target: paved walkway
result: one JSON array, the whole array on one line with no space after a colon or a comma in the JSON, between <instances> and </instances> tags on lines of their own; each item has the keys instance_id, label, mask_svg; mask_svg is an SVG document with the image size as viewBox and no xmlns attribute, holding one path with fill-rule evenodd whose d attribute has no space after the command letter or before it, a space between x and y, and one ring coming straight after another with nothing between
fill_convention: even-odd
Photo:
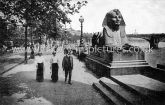
<instances>
[{"instance_id":1,"label":"paved walkway","mask_svg":"<svg viewBox=\"0 0 165 105\"><path fill-rule=\"evenodd\" d=\"M9 81L11 81L16 84L17 88L19 88L18 91L13 92L10 96L3 96L0 102L0 104L3 103L6 105L8 100L15 105L108 105L108 104L100 95L100 94L95 91L91 85L92 85L92 83L97 81L97 79L91 72L87 70L84 64L85 63L80 62L75 56L74 59L74 65L72 75L72 85L66 84L64 82L64 73L61 66L60 67L59 70L59 81L56 83L51 82L50 75L50 64L49 62L51 55L44 55L45 61L45 71L44 78L45 78L44 82L40 83L35 81L36 75L36 67L32 61L31 60L29 64L22 64L16 67L10 71L4 74L3 73L3 78L9 78ZM59 48L58 51L57 55L58 55L60 59L60 66L61 64L63 56L63 53L62 48ZM17 90L18 89L13 89L13 90ZM10 91L12 91L12 88L11 89Z\"/></svg>"},{"instance_id":2,"label":"paved walkway","mask_svg":"<svg viewBox=\"0 0 165 105\"><path fill-rule=\"evenodd\" d=\"M16 49L20 49L22 50L14 51L12 52L14 53L8 53L1 55L0 56L0 75L4 74L4 73L9 71L22 63L24 63L25 55L24 56L25 52L24 54L24 48L18 48ZM48 48L45 50L44 48L42 52L45 54L43 55L49 55L53 52L51 51L55 48L52 47L51 49L49 48ZM27 58L31 57L30 56L30 48L28 54ZM35 54L38 52L36 49ZM31 63L31 60L30 61Z\"/></svg>"}]
</instances>

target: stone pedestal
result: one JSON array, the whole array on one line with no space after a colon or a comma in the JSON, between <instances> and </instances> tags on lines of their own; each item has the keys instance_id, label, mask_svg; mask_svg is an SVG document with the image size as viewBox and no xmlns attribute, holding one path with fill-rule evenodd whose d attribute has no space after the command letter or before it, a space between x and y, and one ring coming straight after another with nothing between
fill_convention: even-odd
<instances>
[{"instance_id":1,"label":"stone pedestal","mask_svg":"<svg viewBox=\"0 0 165 105\"><path fill-rule=\"evenodd\" d=\"M103 53L95 53L87 55L85 62L87 67L99 76L103 76L110 77L112 75L122 75L135 74L139 74L147 67L149 67L148 63L145 60L144 52L133 52L135 53L129 52L109 52L111 53L105 52L101 52Z\"/></svg>"}]
</instances>

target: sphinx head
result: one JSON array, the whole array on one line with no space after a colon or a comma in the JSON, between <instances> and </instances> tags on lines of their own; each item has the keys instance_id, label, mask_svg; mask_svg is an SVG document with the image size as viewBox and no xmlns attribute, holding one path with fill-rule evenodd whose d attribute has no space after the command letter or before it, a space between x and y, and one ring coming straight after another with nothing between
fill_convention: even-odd
<instances>
[{"instance_id":1,"label":"sphinx head","mask_svg":"<svg viewBox=\"0 0 165 105\"><path fill-rule=\"evenodd\" d=\"M114 9L112 10L106 14L106 25L111 29L114 31L120 30L119 29L119 27L122 23L123 22L125 21L123 19L121 13L118 9ZM124 24L125 24L126 23L124 23Z\"/></svg>"}]
</instances>

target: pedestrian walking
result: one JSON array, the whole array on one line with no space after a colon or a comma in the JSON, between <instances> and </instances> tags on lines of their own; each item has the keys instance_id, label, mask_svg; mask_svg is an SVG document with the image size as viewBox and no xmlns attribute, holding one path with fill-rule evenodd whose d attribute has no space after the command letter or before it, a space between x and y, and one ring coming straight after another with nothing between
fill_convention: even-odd
<instances>
[{"instance_id":1,"label":"pedestrian walking","mask_svg":"<svg viewBox=\"0 0 165 105\"><path fill-rule=\"evenodd\" d=\"M41 52L39 52L38 55L35 60L37 70L36 73L36 80L39 82L43 82L44 78L44 59Z\"/></svg>"},{"instance_id":2,"label":"pedestrian walking","mask_svg":"<svg viewBox=\"0 0 165 105\"><path fill-rule=\"evenodd\" d=\"M71 81L72 72L73 66L73 57L71 55L71 50L65 49L64 48L64 52L65 56L63 58L62 65L63 69L65 72L65 84L67 81L68 74L69 76L68 84L72 84Z\"/></svg>"},{"instance_id":3,"label":"pedestrian walking","mask_svg":"<svg viewBox=\"0 0 165 105\"><path fill-rule=\"evenodd\" d=\"M50 67L51 71L51 78L53 82L57 82L58 80L58 74L59 64L59 60L57 54L56 56L56 51L53 51L52 55L53 55L50 60L50 65L51 63Z\"/></svg>"}]
</instances>

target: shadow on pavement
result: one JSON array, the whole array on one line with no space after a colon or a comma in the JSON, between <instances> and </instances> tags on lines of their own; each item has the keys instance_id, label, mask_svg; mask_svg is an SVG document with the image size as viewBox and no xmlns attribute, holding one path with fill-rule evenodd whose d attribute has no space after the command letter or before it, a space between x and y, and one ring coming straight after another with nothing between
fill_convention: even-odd
<instances>
[{"instance_id":1,"label":"shadow on pavement","mask_svg":"<svg viewBox=\"0 0 165 105\"><path fill-rule=\"evenodd\" d=\"M19 82L18 81L17 82L15 78L7 77L0 77L0 99L1 101L1 97L4 96L10 96L14 93L16 93L22 90L21 88L17 87L17 86Z\"/></svg>"},{"instance_id":2,"label":"shadow on pavement","mask_svg":"<svg viewBox=\"0 0 165 105\"><path fill-rule=\"evenodd\" d=\"M77 81L72 81L72 85L68 84L67 85L64 81L64 78L60 77L58 81L55 83L51 81L52 80L46 78L44 81L45 82L37 82L35 78L36 78L36 73L33 71L28 71L24 72L20 72L14 75L9 75L13 78L20 84L24 83L25 84L28 86L28 89L26 87L26 90L29 90L29 91L26 91L26 93L30 94L31 98L34 97L43 97L55 105L108 105L108 103L93 89L91 85L87 84ZM12 82L8 82L6 83L12 84ZM13 91L9 89L8 92Z\"/></svg>"}]
</instances>

